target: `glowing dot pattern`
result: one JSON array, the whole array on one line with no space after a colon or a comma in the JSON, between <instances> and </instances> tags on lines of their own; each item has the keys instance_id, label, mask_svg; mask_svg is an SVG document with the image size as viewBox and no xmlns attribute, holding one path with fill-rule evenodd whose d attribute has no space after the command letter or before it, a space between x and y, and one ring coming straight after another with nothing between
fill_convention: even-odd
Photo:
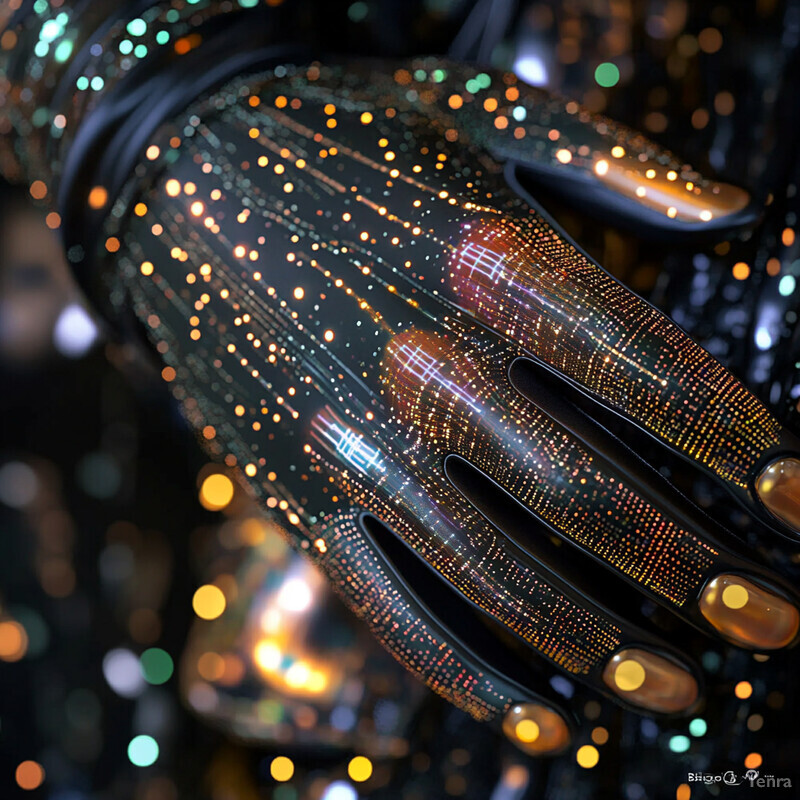
<instances>
[{"instance_id":1,"label":"glowing dot pattern","mask_svg":"<svg viewBox=\"0 0 800 800\"><path fill-rule=\"evenodd\" d=\"M513 74L487 73L430 58L385 75L368 72L351 82L340 67L288 67L233 82L164 126L142 150L149 185L133 177L118 198L98 189L85 203L108 215L102 240L108 292L119 305L130 303L167 366L161 374L211 456L241 473L299 550L308 550L391 651L438 692L483 720L526 698L449 638L390 574L358 520L365 509L384 521L451 587L540 654L574 674L587 675L621 645L621 630L601 613L577 603L504 548L502 538L441 474L442 456L456 452L493 477L548 524L666 602L680 607L715 566L717 552L652 507L558 425L517 396L504 377L509 361L529 350L717 474L742 486L760 453L777 440L777 423L736 381L669 323L567 244L502 181L502 159L521 157L601 183L679 222L701 223L737 210L742 195L706 180L648 141L541 91L520 86ZM82 119L135 63L155 47L169 47L179 58L201 44L193 28L235 5L213 2L173 9L156 5L142 20L119 19L96 45L56 113L61 132L53 153L48 129L17 142L41 97L12 109L14 134L3 139L3 164L24 152L32 181L57 170ZM205 620L222 615L226 600L217 586L203 586L194 597L194 609ZM230 479L225 487L201 486L200 498L208 508L223 508L233 497ZM71 65L44 62L56 86ZM494 329L478 332L475 318Z\"/></svg>"}]
</instances>

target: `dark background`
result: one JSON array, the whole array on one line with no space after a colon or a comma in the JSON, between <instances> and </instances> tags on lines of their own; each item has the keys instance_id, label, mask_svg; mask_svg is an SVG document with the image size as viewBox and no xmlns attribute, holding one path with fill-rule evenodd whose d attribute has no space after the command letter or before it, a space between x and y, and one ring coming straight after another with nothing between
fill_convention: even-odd
<instances>
[{"instance_id":1,"label":"dark background","mask_svg":"<svg viewBox=\"0 0 800 800\"><path fill-rule=\"evenodd\" d=\"M185 708L176 676L130 700L116 693L103 675L103 658L117 647L140 653L157 645L178 663L193 621L191 594L208 576L208 546L225 518L197 503L198 476L207 463L152 365L133 345L105 336L101 322L90 347L92 326L43 211L34 206L25 186L0 188L0 620L17 620L29 637L24 656L0 659L0 797L28 796L65 800L209 798L213 800L349 800L357 795L335 795L329 784L346 778L347 752L293 752L295 779L279 785L268 775L271 758L282 750L270 742L248 747L224 735ZM790 422L795 425L796 298L775 291L781 276L800 274L796 245L797 43L800 13L796 4L769 1L692 3L680 0L574 0L569 2L483 3L489 19L509 22L476 46L498 67L518 68L544 85L648 133L701 170L751 187L769 210L756 230L722 241L651 241L580 214L540 193L544 205L607 268L668 312ZM779 658L755 665L747 654L708 650L702 661L714 683L707 735L694 738L686 756L670 749L673 736L689 735L686 721L659 726L594 702L583 713L610 734L597 769L583 770L570 760L539 764L512 752L489 731L431 697L422 704L408 733L408 756L376 766L375 778L357 788L358 796L407 800L513 800L524 797L689 798L680 787L692 769L743 771L749 753L762 755L764 772L800 780L796 759L796 664ZM286 33L315 51L392 58L446 52L474 6L449 0L314 3L285 0L294 27ZM126 749L143 716L158 726L161 751L157 764L143 769L130 764ZM742 520L701 481L684 488L736 528ZM43 786L25 793L16 785L15 770L27 758L45 766ZM608 60L621 69L618 85L604 89L595 82L595 67ZM766 555L780 559L791 577L799 552L788 547ZM694 786L690 797L735 796L736 789ZM746 702L735 697L734 685L747 678L755 691ZM750 268L745 281L732 275L738 261ZM797 790L761 790L789 797Z\"/></svg>"}]
</instances>

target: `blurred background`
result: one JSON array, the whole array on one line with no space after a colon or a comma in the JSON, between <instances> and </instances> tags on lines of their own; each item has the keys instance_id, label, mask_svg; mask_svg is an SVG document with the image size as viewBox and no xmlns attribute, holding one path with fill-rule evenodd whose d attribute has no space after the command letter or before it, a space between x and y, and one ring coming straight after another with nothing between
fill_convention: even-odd
<instances>
[{"instance_id":1,"label":"blurred background","mask_svg":"<svg viewBox=\"0 0 800 800\"><path fill-rule=\"evenodd\" d=\"M0 575L0 795L70 800L256 800L356 800L360 798L502 800L530 798L678 798L733 796L747 788L690 783L688 773L752 769L793 780L795 790L763 789L789 798L799 785L796 677L788 660L711 648L700 657L710 683L708 706L695 718L664 723L634 716L593 698L581 699L589 757L536 763L413 682L338 603L315 572L288 551L278 531L260 516L225 464L209 464L166 389L172 375L136 343L110 335L77 290L60 251L58 215L41 211L35 185L0 188ZM292 4L314 51L397 59L424 53L451 53L516 71L521 77L642 130L700 170L751 188L766 209L758 228L722 241L653 241L601 219L588 219L540 192L539 200L601 264L668 313L738 375L789 424L797 427L798 372L797 212L800 4L773 0L691 3L686 0L478 0L369 0L347 1L270 0L270 5ZM711 487L696 482L681 487L796 580L800 554L794 546L762 541Z\"/></svg>"}]
</instances>

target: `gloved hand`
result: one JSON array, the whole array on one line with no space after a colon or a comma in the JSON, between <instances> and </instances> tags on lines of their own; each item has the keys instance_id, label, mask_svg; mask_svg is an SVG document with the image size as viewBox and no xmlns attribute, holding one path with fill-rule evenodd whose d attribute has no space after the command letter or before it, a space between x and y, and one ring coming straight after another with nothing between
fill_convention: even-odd
<instances>
[{"instance_id":1,"label":"gloved hand","mask_svg":"<svg viewBox=\"0 0 800 800\"><path fill-rule=\"evenodd\" d=\"M235 82L196 105L149 141L140 167L110 211L104 233L109 291L119 310L129 302L166 364L164 375L210 453L239 469L263 507L281 521L292 543L315 559L347 602L397 658L440 694L479 719L497 723L528 753L557 753L569 745L573 714L547 682L559 670L630 708L649 713L687 713L699 702L701 678L691 654L669 644L639 609L646 598L705 634L762 652L794 644L799 622L797 593L600 424L614 412L727 488L759 527L790 538L800 530L800 445L737 380L663 315L615 281L550 222L521 187L520 178L533 175L570 198L668 232L719 231L754 219L747 192L705 179L642 136L502 74L428 59L388 72L382 67L286 67Z\"/></svg>"}]
</instances>

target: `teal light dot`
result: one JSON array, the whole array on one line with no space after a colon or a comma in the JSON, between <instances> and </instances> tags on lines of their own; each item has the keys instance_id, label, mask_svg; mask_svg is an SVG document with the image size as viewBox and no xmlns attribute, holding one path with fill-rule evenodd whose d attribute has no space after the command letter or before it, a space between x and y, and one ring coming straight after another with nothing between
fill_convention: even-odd
<instances>
[{"instance_id":1,"label":"teal light dot","mask_svg":"<svg viewBox=\"0 0 800 800\"><path fill-rule=\"evenodd\" d=\"M476 79L470 79L466 81L465 87L467 91L471 94L475 94L479 92L481 87L479 83Z\"/></svg>"},{"instance_id":2,"label":"teal light dot","mask_svg":"<svg viewBox=\"0 0 800 800\"><path fill-rule=\"evenodd\" d=\"M50 42L59 36L63 31L62 26L55 20L49 20L43 24L39 37L41 41Z\"/></svg>"},{"instance_id":3,"label":"teal light dot","mask_svg":"<svg viewBox=\"0 0 800 800\"><path fill-rule=\"evenodd\" d=\"M132 42L128 39L124 39L119 43L119 48L120 52L124 55L130 54L133 50L134 46Z\"/></svg>"},{"instance_id":4,"label":"teal light dot","mask_svg":"<svg viewBox=\"0 0 800 800\"><path fill-rule=\"evenodd\" d=\"M347 13L350 20L354 22L360 22L366 18L369 10L367 4L364 2L355 2L349 6Z\"/></svg>"},{"instance_id":5,"label":"teal light dot","mask_svg":"<svg viewBox=\"0 0 800 800\"><path fill-rule=\"evenodd\" d=\"M166 20L170 23L174 23L178 21L180 17L180 13L175 9L170 9L166 15Z\"/></svg>"},{"instance_id":6,"label":"teal light dot","mask_svg":"<svg viewBox=\"0 0 800 800\"><path fill-rule=\"evenodd\" d=\"M619 82L620 76L619 70L617 66L610 62L603 62L596 67L595 72L595 81L601 86L606 88L615 86Z\"/></svg>"},{"instance_id":7,"label":"teal light dot","mask_svg":"<svg viewBox=\"0 0 800 800\"><path fill-rule=\"evenodd\" d=\"M789 296L794 293L796 286L796 280L794 276L790 275L784 275L779 282L779 293L783 296Z\"/></svg>"},{"instance_id":8,"label":"teal light dot","mask_svg":"<svg viewBox=\"0 0 800 800\"><path fill-rule=\"evenodd\" d=\"M95 91L99 91L103 89L104 85L104 79L100 76L94 76L91 80L91 88Z\"/></svg>"},{"instance_id":9,"label":"teal light dot","mask_svg":"<svg viewBox=\"0 0 800 800\"><path fill-rule=\"evenodd\" d=\"M701 718L694 718L689 725L689 730L692 735L696 737L701 737L705 735L707 731L707 724L705 720Z\"/></svg>"},{"instance_id":10,"label":"teal light dot","mask_svg":"<svg viewBox=\"0 0 800 800\"><path fill-rule=\"evenodd\" d=\"M48 123L50 119L50 113L46 107L38 107L33 113L31 117L32 124L36 127L42 127Z\"/></svg>"},{"instance_id":11,"label":"teal light dot","mask_svg":"<svg viewBox=\"0 0 800 800\"><path fill-rule=\"evenodd\" d=\"M689 737L682 735L671 736L669 743L669 749L675 753L683 753L689 750L691 743Z\"/></svg>"},{"instance_id":12,"label":"teal light dot","mask_svg":"<svg viewBox=\"0 0 800 800\"><path fill-rule=\"evenodd\" d=\"M527 115L526 109L522 106L515 106L512 112L513 117L516 121L520 122L525 120Z\"/></svg>"},{"instance_id":13,"label":"teal light dot","mask_svg":"<svg viewBox=\"0 0 800 800\"><path fill-rule=\"evenodd\" d=\"M140 660L140 664L143 676L147 682L153 685L159 685L164 683L169 680L173 673L174 669L174 665L173 660L167 652L160 648L151 648L142 653Z\"/></svg>"},{"instance_id":14,"label":"teal light dot","mask_svg":"<svg viewBox=\"0 0 800 800\"><path fill-rule=\"evenodd\" d=\"M143 44L140 44L135 47L134 51L134 55L138 58L144 58L147 54L148 50L147 46Z\"/></svg>"},{"instance_id":15,"label":"teal light dot","mask_svg":"<svg viewBox=\"0 0 800 800\"><path fill-rule=\"evenodd\" d=\"M488 89L491 84L491 78L488 74L484 73L480 73L474 77L480 88Z\"/></svg>"},{"instance_id":16,"label":"teal light dot","mask_svg":"<svg viewBox=\"0 0 800 800\"><path fill-rule=\"evenodd\" d=\"M716 652L708 651L702 655L702 664L705 669L711 672L715 672L721 667L721 657Z\"/></svg>"},{"instance_id":17,"label":"teal light dot","mask_svg":"<svg viewBox=\"0 0 800 800\"><path fill-rule=\"evenodd\" d=\"M45 41L40 41L35 44L34 51L35 55L41 58L45 57L49 51L49 44Z\"/></svg>"},{"instance_id":18,"label":"teal light dot","mask_svg":"<svg viewBox=\"0 0 800 800\"><path fill-rule=\"evenodd\" d=\"M80 76L76 82L76 86L78 90L83 91L89 88L89 79L85 76Z\"/></svg>"},{"instance_id":19,"label":"teal light dot","mask_svg":"<svg viewBox=\"0 0 800 800\"><path fill-rule=\"evenodd\" d=\"M131 740L128 746L128 757L132 764L139 767L146 767L152 765L158 759L159 753L159 748L157 742L151 736L145 735L138 735Z\"/></svg>"},{"instance_id":20,"label":"teal light dot","mask_svg":"<svg viewBox=\"0 0 800 800\"><path fill-rule=\"evenodd\" d=\"M260 0L239 0L239 5L244 8L252 8L258 5Z\"/></svg>"},{"instance_id":21,"label":"teal light dot","mask_svg":"<svg viewBox=\"0 0 800 800\"><path fill-rule=\"evenodd\" d=\"M58 63L63 63L67 61L71 55L74 47L73 42L69 40L64 40L57 46L53 56Z\"/></svg>"},{"instance_id":22,"label":"teal light dot","mask_svg":"<svg viewBox=\"0 0 800 800\"><path fill-rule=\"evenodd\" d=\"M414 79L419 82L427 80L427 72L423 69L417 69L414 73Z\"/></svg>"},{"instance_id":23,"label":"teal light dot","mask_svg":"<svg viewBox=\"0 0 800 800\"><path fill-rule=\"evenodd\" d=\"M165 31L159 31L156 35L156 40L158 44L162 45L166 44L169 40L170 36L169 32Z\"/></svg>"},{"instance_id":24,"label":"teal light dot","mask_svg":"<svg viewBox=\"0 0 800 800\"><path fill-rule=\"evenodd\" d=\"M198 3L201 1L199 0L187 0L187 1L189 5L193 5Z\"/></svg>"},{"instance_id":25,"label":"teal light dot","mask_svg":"<svg viewBox=\"0 0 800 800\"><path fill-rule=\"evenodd\" d=\"M441 69L435 69L432 74L432 78L435 83L439 83L445 80L447 74L445 70Z\"/></svg>"},{"instance_id":26,"label":"teal light dot","mask_svg":"<svg viewBox=\"0 0 800 800\"><path fill-rule=\"evenodd\" d=\"M139 37L145 34L147 29L147 24L142 18L137 18L132 20L127 24L126 29L131 36Z\"/></svg>"},{"instance_id":27,"label":"teal light dot","mask_svg":"<svg viewBox=\"0 0 800 800\"><path fill-rule=\"evenodd\" d=\"M38 14L43 14L49 10L49 6L47 0L37 0L34 4L34 11Z\"/></svg>"}]
</instances>

